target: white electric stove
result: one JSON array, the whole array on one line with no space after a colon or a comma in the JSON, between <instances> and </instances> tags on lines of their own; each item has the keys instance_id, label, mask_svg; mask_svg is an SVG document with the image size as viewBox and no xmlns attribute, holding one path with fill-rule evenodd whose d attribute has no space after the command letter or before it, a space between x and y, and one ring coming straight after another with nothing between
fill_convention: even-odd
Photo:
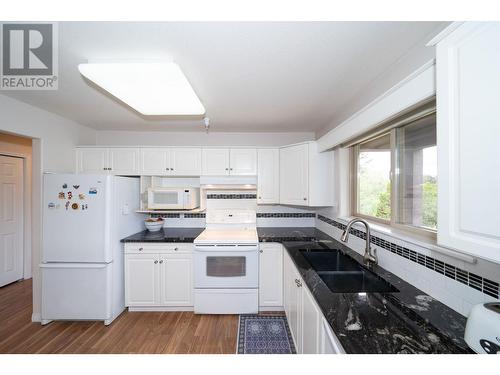
<instances>
[{"instance_id":1,"label":"white electric stove","mask_svg":"<svg viewBox=\"0 0 500 375\"><path fill-rule=\"evenodd\" d=\"M258 313L258 255L259 245L256 227L256 210L236 209L220 209L207 212L207 228L194 241L194 268L195 282L194 309L195 313L212 314L231 314Z\"/></svg>"}]
</instances>

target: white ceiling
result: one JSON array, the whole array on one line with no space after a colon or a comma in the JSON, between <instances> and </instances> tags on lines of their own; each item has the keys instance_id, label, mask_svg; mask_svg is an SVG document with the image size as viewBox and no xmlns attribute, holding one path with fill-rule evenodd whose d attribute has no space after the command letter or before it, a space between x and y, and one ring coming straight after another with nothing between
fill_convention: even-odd
<instances>
[{"instance_id":1,"label":"white ceiling","mask_svg":"<svg viewBox=\"0 0 500 375\"><path fill-rule=\"evenodd\" d=\"M78 72L77 65L88 60L125 59L172 59L178 63L203 103L211 120L211 131L259 132L314 131L325 126L346 103L416 45L424 44L430 34L444 28L443 22L326 22L304 23L180 23L64 22L59 24L59 90L6 92L7 95L99 130L139 130L186 131L203 130L203 121L199 118L146 118L88 83Z\"/></svg>"}]
</instances>

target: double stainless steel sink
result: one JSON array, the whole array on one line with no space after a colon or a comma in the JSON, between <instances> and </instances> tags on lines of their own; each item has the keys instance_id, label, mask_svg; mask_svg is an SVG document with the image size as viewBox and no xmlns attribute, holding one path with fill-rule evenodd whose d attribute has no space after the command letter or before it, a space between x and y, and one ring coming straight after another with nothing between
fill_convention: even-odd
<instances>
[{"instance_id":1,"label":"double stainless steel sink","mask_svg":"<svg viewBox=\"0 0 500 375\"><path fill-rule=\"evenodd\" d=\"M308 249L299 251L332 292L337 293L353 293L370 292L389 293L398 292L398 289L380 277L370 270L364 267L352 258L335 249L327 250L321 249Z\"/></svg>"}]
</instances>

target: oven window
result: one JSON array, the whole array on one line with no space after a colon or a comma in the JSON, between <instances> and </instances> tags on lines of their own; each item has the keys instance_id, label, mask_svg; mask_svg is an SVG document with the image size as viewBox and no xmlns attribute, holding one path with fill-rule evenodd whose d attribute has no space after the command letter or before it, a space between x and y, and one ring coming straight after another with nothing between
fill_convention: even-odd
<instances>
[{"instance_id":1,"label":"oven window","mask_svg":"<svg viewBox=\"0 0 500 375\"><path fill-rule=\"evenodd\" d=\"M206 258L206 270L207 276L218 277L240 277L246 275L246 257L242 256L210 256Z\"/></svg>"}]
</instances>

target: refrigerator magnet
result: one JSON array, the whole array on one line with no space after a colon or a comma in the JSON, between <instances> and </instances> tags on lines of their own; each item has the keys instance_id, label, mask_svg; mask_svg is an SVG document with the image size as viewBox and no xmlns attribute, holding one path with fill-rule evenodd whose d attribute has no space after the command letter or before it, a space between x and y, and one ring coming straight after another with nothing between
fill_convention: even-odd
<instances>
[{"instance_id":1,"label":"refrigerator magnet","mask_svg":"<svg viewBox=\"0 0 500 375\"><path fill-rule=\"evenodd\" d=\"M73 185L73 188L76 190L81 186L79 185Z\"/></svg>"},{"instance_id":2,"label":"refrigerator magnet","mask_svg":"<svg viewBox=\"0 0 500 375\"><path fill-rule=\"evenodd\" d=\"M63 189L66 189L68 185L66 184L68 183L64 183L62 186Z\"/></svg>"},{"instance_id":3,"label":"refrigerator magnet","mask_svg":"<svg viewBox=\"0 0 500 375\"><path fill-rule=\"evenodd\" d=\"M64 192L59 192L58 197L60 199L66 199L65 194Z\"/></svg>"},{"instance_id":4,"label":"refrigerator magnet","mask_svg":"<svg viewBox=\"0 0 500 375\"><path fill-rule=\"evenodd\" d=\"M51 209L55 209L56 207L55 203L51 202L48 204L48 208Z\"/></svg>"},{"instance_id":5,"label":"refrigerator magnet","mask_svg":"<svg viewBox=\"0 0 500 375\"><path fill-rule=\"evenodd\" d=\"M67 211L70 205L70 203L68 200L65 204L65 208Z\"/></svg>"},{"instance_id":6,"label":"refrigerator magnet","mask_svg":"<svg viewBox=\"0 0 500 375\"><path fill-rule=\"evenodd\" d=\"M89 194L93 194L93 195L97 194L97 189L95 187L91 187L90 189L89 187Z\"/></svg>"},{"instance_id":7,"label":"refrigerator magnet","mask_svg":"<svg viewBox=\"0 0 500 375\"><path fill-rule=\"evenodd\" d=\"M67 196L69 200L71 200L73 195L71 191L67 193Z\"/></svg>"},{"instance_id":8,"label":"refrigerator magnet","mask_svg":"<svg viewBox=\"0 0 500 375\"><path fill-rule=\"evenodd\" d=\"M85 194L81 193L80 192L78 196L80 200L84 200L85 198Z\"/></svg>"},{"instance_id":9,"label":"refrigerator magnet","mask_svg":"<svg viewBox=\"0 0 500 375\"><path fill-rule=\"evenodd\" d=\"M73 203L71 206L72 209L74 210L78 210L79 206L78 203Z\"/></svg>"}]
</instances>

